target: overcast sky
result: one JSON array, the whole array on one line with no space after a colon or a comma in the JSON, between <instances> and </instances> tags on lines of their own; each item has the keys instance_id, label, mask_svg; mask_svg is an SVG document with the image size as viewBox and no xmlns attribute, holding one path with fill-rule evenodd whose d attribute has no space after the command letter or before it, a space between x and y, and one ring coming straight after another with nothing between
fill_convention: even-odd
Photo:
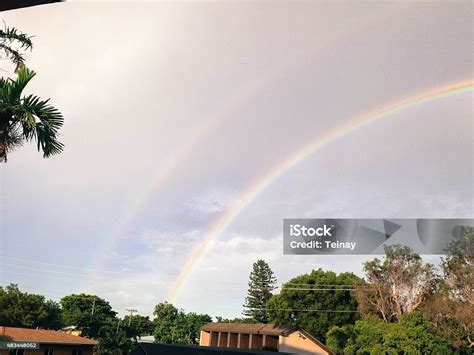
<instances>
[{"instance_id":1,"label":"overcast sky","mask_svg":"<svg viewBox=\"0 0 474 355\"><path fill-rule=\"evenodd\" d=\"M472 2L420 2L194 3L71 2L5 12L1 16L6 23L34 36L34 51L28 54L28 65L39 73L27 90L48 99L64 114L65 124L60 134L66 150L59 156L44 160L32 144L10 154L8 163L0 167L1 217L0 284L17 283L26 291L40 293L57 300L69 293L90 292L107 299L121 315L130 307L151 315L154 305L163 301L193 248L226 211L238 202L245 190L304 144L360 114L437 87L473 79ZM194 267L174 302L186 310L226 316L240 316L252 263L261 257L268 261L280 283L319 267L326 270L362 272L362 262L370 257L312 256L282 256L282 219L292 217L376 217L397 218L438 217L473 217L473 143L472 91L426 103L389 116L328 145L281 176L244 209ZM166 176L149 192L155 176Z\"/></svg>"}]
</instances>

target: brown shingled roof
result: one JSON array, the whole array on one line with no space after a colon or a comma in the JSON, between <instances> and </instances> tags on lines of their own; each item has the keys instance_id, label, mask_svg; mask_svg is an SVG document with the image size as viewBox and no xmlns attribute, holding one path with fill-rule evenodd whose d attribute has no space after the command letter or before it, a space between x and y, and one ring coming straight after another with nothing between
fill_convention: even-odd
<instances>
[{"instance_id":1,"label":"brown shingled roof","mask_svg":"<svg viewBox=\"0 0 474 355\"><path fill-rule=\"evenodd\" d=\"M202 331L211 332L228 332L237 333L254 334L258 334L276 336L287 336L297 330L299 329L294 326L287 326L283 325L277 326L273 324L254 324L232 323L208 323L201 328Z\"/></svg>"},{"instance_id":2,"label":"brown shingled roof","mask_svg":"<svg viewBox=\"0 0 474 355\"><path fill-rule=\"evenodd\" d=\"M98 343L94 340L61 332L52 330L32 329L24 328L8 327L0 326L0 335L5 335L11 337L15 341L24 341L42 343L53 344L86 345L95 345Z\"/></svg>"}]
</instances>

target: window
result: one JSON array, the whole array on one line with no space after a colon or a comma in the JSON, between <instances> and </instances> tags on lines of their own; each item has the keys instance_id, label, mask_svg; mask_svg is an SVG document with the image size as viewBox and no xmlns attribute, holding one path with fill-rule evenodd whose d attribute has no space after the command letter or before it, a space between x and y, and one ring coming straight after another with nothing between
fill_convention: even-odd
<instances>
[{"instance_id":1,"label":"window","mask_svg":"<svg viewBox=\"0 0 474 355\"><path fill-rule=\"evenodd\" d=\"M44 355L53 355L53 349L49 348L48 348L44 350Z\"/></svg>"},{"instance_id":2,"label":"window","mask_svg":"<svg viewBox=\"0 0 474 355\"><path fill-rule=\"evenodd\" d=\"M72 355L83 355L83 350L79 349L74 349L73 348Z\"/></svg>"}]
</instances>

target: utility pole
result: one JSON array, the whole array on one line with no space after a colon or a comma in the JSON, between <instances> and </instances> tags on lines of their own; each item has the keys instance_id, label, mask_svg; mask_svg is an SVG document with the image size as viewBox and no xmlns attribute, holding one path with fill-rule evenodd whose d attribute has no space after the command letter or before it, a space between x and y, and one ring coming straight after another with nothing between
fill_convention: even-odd
<instances>
[{"instance_id":1,"label":"utility pole","mask_svg":"<svg viewBox=\"0 0 474 355\"><path fill-rule=\"evenodd\" d=\"M130 328L131 322L131 321L133 313L139 312L135 309L127 309L128 312L130 312L128 325Z\"/></svg>"},{"instance_id":2,"label":"utility pole","mask_svg":"<svg viewBox=\"0 0 474 355\"><path fill-rule=\"evenodd\" d=\"M92 308L91 314L93 315L95 310L96 300L96 296L94 296Z\"/></svg>"},{"instance_id":3,"label":"utility pole","mask_svg":"<svg viewBox=\"0 0 474 355\"><path fill-rule=\"evenodd\" d=\"M116 330L116 336L118 334L119 328L122 321L122 319L119 319Z\"/></svg>"}]
</instances>

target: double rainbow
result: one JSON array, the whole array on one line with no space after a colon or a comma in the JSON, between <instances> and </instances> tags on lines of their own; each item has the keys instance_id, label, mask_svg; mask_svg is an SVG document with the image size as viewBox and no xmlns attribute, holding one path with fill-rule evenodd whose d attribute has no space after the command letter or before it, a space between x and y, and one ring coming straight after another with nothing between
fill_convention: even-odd
<instances>
[{"instance_id":1,"label":"double rainbow","mask_svg":"<svg viewBox=\"0 0 474 355\"><path fill-rule=\"evenodd\" d=\"M442 98L466 92L472 91L474 86L474 82L470 80L427 91L416 95L390 104L386 106L362 115L358 116L335 128L324 135L316 138L305 145L294 153L281 163L273 168L248 188L236 204L214 223L198 244L194 247L185 264L170 289L167 298L168 302L173 302L176 298L181 287L187 279L196 263L200 260L209 248L213 241L219 237L226 229L238 216L257 196L282 175L293 167L307 158L325 146L349 134L374 122L380 120L403 110L432 101Z\"/></svg>"}]
</instances>

